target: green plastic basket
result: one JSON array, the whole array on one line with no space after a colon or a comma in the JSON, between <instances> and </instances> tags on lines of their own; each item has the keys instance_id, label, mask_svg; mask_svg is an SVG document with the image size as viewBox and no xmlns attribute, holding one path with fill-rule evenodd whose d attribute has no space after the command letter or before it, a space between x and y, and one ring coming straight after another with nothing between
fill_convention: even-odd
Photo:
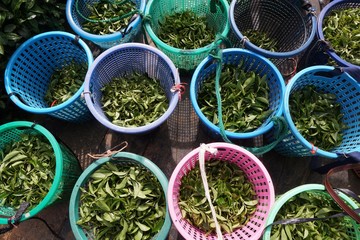
<instances>
[{"instance_id":1,"label":"green plastic basket","mask_svg":"<svg viewBox=\"0 0 360 240\"><path fill-rule=\"evenodd\" d=\"M274 205L272 207L269 215L268 216L266 225L273 223L276 216L279 211L284 204L291 198L303 192L309 192L309 191L318 193L326 196L327 197L331 197L326 191L324 185L320 184L305 184L294 188L279 196L277 198ZM350 218L343 218L342 221L347 221L351 227L347 228L347 234L351 240L356 240L360 239L360 226L354 220ZM355 209L358 208L355 202L347 196L341 192L338 192L339 196L351 207ZM271 235L271 226L266 229L263 235L262 240L269 240Z\"/></svg>"},{"instance_id":2,"label":"green plastic basket","mask_svg":"<svg viewBox=\"0 0 360 240\"><path fill-rule=\"evenodd\" d=\"M76 183L73 189L70 200L69 211L70 224L73 232L76 239L82 240L95 238L91 234L76 223L79 219L79 212L80 198L81 192L80 188L84 186L89 178L92 174L94 172L104 164L110 161L115 164L119 165L124 164L132 164L139 165L145 167L153 173L160 183L166 198L168 186L168 179L159 167L150 160L142 156L135 154L127 152L120 152L116 154L109 157L100 158L94 162L88 167L84 171ZM168 209L166 206L166 214L164 224L160 230L152 239L162 240L167 239L171 226L171 221Z\"/></svg>"},{"instance_id":3,"label":"green plastic basket","mask_svg":"<svg viewBox=\"0 0 360 240\"><path fill-rule=\"evenodd\" d=\"M146 32L157 47L167 55L174 63L177 68L188 70L193 70L202 60L208 56L210 52L214 47L214 45L219 44L214 38L214 42L201 48L185 50L173 47L168 45L159 39L157 35L160 29L159 22L162 22L166 16L173 14L176 12L181 12L187 10L191 10L198 16L206 16L209 26L213 26L216 32L226 38L230 28L228 20L229 5L227 0L218 0L219 4L216 7L216 11L210 11L210 5L212 1L216 2L216 0L149 0L145 10L145 17L149 20L144 21L144 26Z\"/></svg>"},{"instance_id":4,"label":"green plastic basket","mask_svg":"<svg viewBox=\"0 0 360 240\"><path fill-rule=\"evenodd\" d=\"M55 169L55 176L50 189L46 196L40 201L38 205L33 208L29 211L24 213L21 218L20 221L26 220L36 215L46 207L60 200L65 200L69 199L72 190L75 183L82 172L81 167L76 157L69 148L59 141L46 129L40 125L31 122L23 121L17 121L0 125L0 148L2 148L9 143L19 141L21 138L21 134L43 135L48 140L52 147L55 155L56 166ZM12 208L12 206L0 206L0 224L8 224L8 218L14 216L17 210Z\"/></svg>"}]
</instances>

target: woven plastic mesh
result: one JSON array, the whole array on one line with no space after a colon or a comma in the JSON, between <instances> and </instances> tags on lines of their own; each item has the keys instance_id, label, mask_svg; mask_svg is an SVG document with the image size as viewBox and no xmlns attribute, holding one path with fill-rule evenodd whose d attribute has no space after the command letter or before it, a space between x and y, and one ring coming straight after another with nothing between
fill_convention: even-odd
<instances>
[{"instance_id":1,"label":"woven plastic mesh","mask_svg":"<svg viewBox=\"0 0 360 240\"><path fill-rule=\"evenodd\" d=\"M241 62L243 62L244 70L248 72L252 71L258 74L262 77L266 74L266 78L269 88L269 109L274 110L259 128L251 132L246 133L225 131L228 138L237 139L253 138L261 135L270 130L273 125L271 118L275 116L280 116L282 112L283 97L285 90L284 81L276 67L268 60L258 55L244 49L224 49L222 56L223 56L222 63L225 65L233 65L237 66ZM201 62L194 73L190 87L190 95L192 104L202 123L215 135L220 136L220 131L219 127L213 124L201 111L197 102L198 93L201 89L202 83L211 76L215 78L216 68L216 61L213 61L212 57L209 57L202 62ZM221 78L220 80L220 87L221 85ZM214 111L218 111L215 108Z\"/></svg>"},{"instance_id":2,"label":"woven plastic mesh","mask_svg":"<svg viewBox=\"0 0 360 240\"><path fill-rule=\"evenodd\" d=\"M205 161L215 158L230 162L236 164L246 175L256 193L258 203L255 212L248 222L230 234L225 234L223 239L254 239L258 240L264 227L266 219L269 213L275 198L272 180L266 169L260 161L253 155L249 152L235 145L226 143L212 143L208 146L218 149L217 155L212 155L206 152L205 157ZM191 225L187 220L182 218L181 210L178 203L181 185L181 178L194 168L199 159L199 147L186 155L179 163L173 172L169 181L168 198L170 216L175 227L184 238L188 240L202 240L209 239L214 240L218 238L214 235L207 235L195 226Z\"/></svg>"},{"instance_id":3,"label":"woven plastic mesh","mask_svg":"<svg viewBox=\"0 0 360 240\"><path fill-rule=\"evenodd\" d=\"M125 152L121 152L116 154L110 158L106 157L100 159L88 166L78 179L72 193L70 201L70 224L76 239L95 239L93 232L81 227L77 223L80 217L79 209L81 204L80 198L81 194L80 188L86 187L88 181L92 173L97 170L107 162L110 162L118 166L136 166L141 167L146 169L154 175L160 183L165 195L167 194L168 180L165 175L159 167L150 160L142 156L136 154ZM152 240L159 239L165 239L169 232L171 226L171 222L168 209L165 216L165 220L162 227L158 233L150 239Z\"/></svg>"},{"instance_id":4,"label":"woven plastic mesh","mask_svg":"<svg viewBox=\"0 0 360 240\"><path fill-rule=\"evenodd\" d=\"M281 58L287 57L291 57L300 53L305 50L305 44L309 44L312 40L311 33L315 33L316 28L312 27L314 18L304 12L301 7L301 1L263 0L239 0L233 1L234 7L230 7L230 14L232 18L230 28L231 26L230 37L234 47L243 47L245 38L244 34L247 30L251 30L265 33L269 38L274 39L277 43L277 48L276 52L271 53L269 49L264 49L260 46L256 46L245 41L245 47L267 57L279 58L275 53L282 53Z\"/></svg>"},{"instance_id":5,"label":"woven plastic mesh","mask_svg":"<svg viewBox=\"0 0 360 240\"><path fill-rule=\"evenodd\" d=\"M62 165L61 175L55 174L55 178L60 181L59 185L55 191L51 191L47 194L52 194L47 202L42 201L39 206L41 206L40 212L44 208L60 200L69 199L72 189L75 183L80 175L82 171L79 163L76 157L66 145L59 141L57 143L61 150L61 156L55 153L56 163L56 168ZM21 135L25 134L38 135L43 135L48 138L48 133L42 132L41 130L19 125L18 127L4 128L5 129L0 128L0 148L4 148L8 144L21 140ZM0 206L0 215L7 216L13 216L15 212L11 206ZM32 217L32 209L29 213L25 214L26 218Z\"/></svg>"},{"instance_id":6,"label":"woven plastic mesh","mask_svg":"<svg viewBox=\"0 0 360 240\"><path fill-rule=\"evenodd\" d=\"M285 94L285 99L284 110L286 121L288 122L290 129L288 136L276 146L275 150L283 155L290 156L313 156L312 150L317 150L315 154L325 157L335 158L338 156L334 153L347 153L355 151L359 151L360 141L360 129L359 125L360 117L360 85L351 77L345 73L338 76L330 77L325 77L323 73L333 70L333 67L321 66L313 66L305 69L296 74L291 81ZM342 121L349 127L342 132L343 138L341 145L328 151L318 149L306 140L297 130L291 118L289 107L289 99L294 91L299 90L312 84L318 91L335 94L337 97L337 101L341 106L341 112L343 113L343 117Z\"/></svg>"},{"instance_id":7,"label":"woven plastic mesh","mask_svg":"<svg viewBox=\"0 0 360 240\"><path fill-rule=\"evenodd\" d=\"M325 7L321 12L318 18L318 22L317 31L319 39L321 40L328 41L326 40L323 32L325 25L325 18L330 15L334 11L345 9L354 8L360 8L360 2L356 0L338 0L332 2L325 6ZM336 53L332 48L332 47L325 47L323 48L334 61L341 66L355 66L360 67L349 62L345 59L343 59L338 55ZM329 43L330 46L332 45L330 41Z\"/></svg>"},{"instance_id":8,"label":"woven plastic mesh","mask_svg":"<svg viewBox=\"0 0 360 240\"><path fill-rule=\"evenodd\" d=\"M227 36L229 30L228 17L228 5L227 0L221 0L219 1L225 10L223 12L217 5L216 12L212 13L210 10L210 0L151 0L147 3L146 12L146 16L150 16L150 20L144 22L145 28L151 39L159 49L165 53L174 63L178 68L188 70L193 70L203 59L207 57L213 46L212 44L197 49L185 50L175 48L166 44L160 40L157 36L159 34L160 28L159 22L163 22L165 17L173 14L177 12L181 12L186 10L190 10L198 16L206 16L208 26L214 28L215 32L221 34L225 37Z\"/></svg>"},{"instance_id":9,"label":"woven plastic mesh","mask_svg":"<svg viewBox=\"0 0 360 240\"><path fill-rule=\"evenodd\" d=\"M45 102L44 97L48 89L52 74L57 70L73 62L84 63L89 66L92 61L92 56L89 56L90 50L84 45L75 42L75 36L67 33L57 32L48 32L34 37L25 42L14 54L10 60L5 72L5 84L7 92L13 100L16 99L15 103L20 107L33 113L42 114L48 114L52 116L63 120L76 122L89 119L91 115L85 103L85 99L81 98L82 87L75 93L73 97L62 104L55 107L51 107Z\"/></svg>"},{"instance_id":10,"label":"woven plastic mesh","mask_svg":"<svg viewBox=\"0 0 360 240\"><path fill-rule=\"evenodd\" d=\"M168 118L175 108L178 101L178 93L170 91L174 85L180 83L178 73L170 59L169 59L158 50L148 45L137 43L126 43L109 49L99 56L89 70L85 82L85 93L89 90L92 94L85 94L85 98L94 116L105 126L118 132L137 133L149 131L159 126L162 122ZM110 122L103 111L101 100L102 95L101 88L114 79L112 78L123 77L130 75L135 72L142 74L147 73L149 77L153 78L158 80L165 93L168 100L169 106L163 116L148 125L130 128L124 127L120 127Z\"/></svg>"},{"instance_id":11,"label":"woven plastic mesh","mask_svg":"<svg viewBox=\"0 0 360 240\"><path fill-rule=\"evenodd\" d=\"M331 197L325 190L325 186L318 184L304 184L306 185L301 185L295 188L288 191L277 198L272 208L267 220L267 225L273 223L276 216L282 207L291 199L295 197L299 194L304 192L308 192L314 195L316 195L324 199L331 199ZM343 224L346 224L347 228L346 234L347 234L349 240L356 240L360 238L360 225L355 221L349 217L338 218L340 222L341 220ZM340 197L348 204L354 208L358 208L357 207L354 201L345 195L340 193ZM261 240L270 240L271 236L271 227L266 229L266 230Z\"/></svg>"},{"instance_id":12,"label":"woven plastic mesh","mask_svg":"<svg viewBox=\"0 0 360 240\"><path fill-rule=\"evenodd\" d=\"M140 14L134 15L134 20L130 23L124 36L124 28L122 31L104 35L98 35L84 31L82 28L82 24L86 21L78 12L76 9L76 4L78 4L78 10L83 16L87 17L91 14L91 10L90 6L96 3L100 2L100 0L68 0L66 8L66 14L67 20L71 28L80 36L96 44L102 48L107 49L113 46L123 43L127 42L131 42L135 37L141 30L141 18ZM145 8L145 4L146 0L132 0L132 2L136 4L136 7L139 12L143 12Z\"/></svg>"}]
</instances>

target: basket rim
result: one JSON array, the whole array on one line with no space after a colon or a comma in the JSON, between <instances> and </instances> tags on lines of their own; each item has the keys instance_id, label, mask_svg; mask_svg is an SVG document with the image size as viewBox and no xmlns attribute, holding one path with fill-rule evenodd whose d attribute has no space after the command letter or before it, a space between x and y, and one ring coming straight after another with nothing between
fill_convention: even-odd
<instances>
[{"instance_id":1,"label":"basket rim","mask_svg":"<svg viewBox=\"0 0 360 240\"><path fill-rule=\"evenodd\" d=\"M310 183L312 184L304 184L291 189L280 196L275 202L272 206L270 213L266 221L266 225L273 223L274 219L275 219L276 215L284 204L291 198L300 193L310 191L324 191L324 193L327 193L324 185L320 184ZM341 192L339 192L339 196L348 203L355 209L357 207L356 203L349 198L349 197ZM264 232L264 234L262 238L262 240L269 240L270 238L271 230L272 226L269 226Z\"/></svg>"},{"instance_id":2,"label":"basket rim","mask_svg":"<svg viewBox=\"0 0 360 240\"><path fill-rule=\"evenodd\" d=\"M176 54L187 55L187 56L196 55L208 52L210 50L214 47L216 43L215 40L211 43L207 45L200 48L194 49L184 49L176 48L167 44L160 39L155 33L153 30L149 21L145 21L144 24L145 30L156 45L172 53ZM159 0L149 0L146 5L145 12L145 16L151 16L149 12L152 6L152 3ZM227 20L224 29L221 34L223 36L227 36L230 30L229 21L229 17L227 14ZM228 12L229 8L229 3L225 0L220 0L225 8L224 12Z\"/></svg>"},{"instance_id":3,"label":"basket rim","mask_svg":"<svg viewBox=\"0 0 360 240\"><path fill-rule=\"evenodd\" d=\"M235 53L239 55L250 55L262 61L268 65L274 72L278 80L281 87L281 98L279 102L279 106L276 112L275 116L282 116L283 112L283 98L285 91L285 84L282 76L280 72L276 66L272 62L266 58L258 54L246 49L234 48L229 48L221 50L224 55L232 53ZM205 65L213 60L213 58L210 54L209 56L202 60L195 70L190 84L190 98L194 109L196 113L203 122L214 131L220 135L220 128L212 123L202 112L197 102L196 86L197 82L197 77L200 73L202 69ZM269 121L267 125L250 132L241 133L237 132L233 132L225 130L225 134L229 137L235 139L242 139L251 138L265 133L272 129L274 125L273 121Z\"/></svg>"},{"instance_id":4,"label":"basket rim","mask_svg":"<svg viewBox=\"0 0 360 240\"><path fill-rule=\"evenodd\" d=\"M320 12L319 17L318 15L317 30L317 34L319 39L325 42L326 42L326 40L323 31L323 24L326 16L330 13L332 9L338 5L349 3L358 3L357 1L347 0L335 0L326 5ZM347 67L351 67L360 68L360 66L349 62L339 56L336 52L331 50L332 49L326 49L327 54L329 54L333 60L335 60L340 66ZM360 4L359 7L360 9Z\"/></svg>"},{"instance_id":5,"label":"basket rim","mask_svg":"<svg viewBox=\"0 0 360 240\"><path fill-rule=\"evenodd\" d=\"M105 43L109 41L115 41L123 38L123 36L121 32L117 32L110 34L99 35L90 33L85 31L79 26L76 24L73 18L72 13L72 7L76 0L68 0L66 4L66 18L70 26L74 31L76 33L85 39L99 43ZM141 21L141 17L142 16L138 15L133 22L129 24L129 29L133 29L137 27L140 23ZM146 0L140 0L140 7L138 8L140 12L144 12L146 4Z\"/></svg>"},{"instance_id":6,"label":"basket rim","mask_svg":"<svg viewBox=\"0 0 360 240\"><path fill-rule=\"evenodd\" d=\"M76 222L79 218L78 207L79 207L80 189L87 181L91 174L107 162L110 162L112 157L118 157L125 158L140 164L148 169L153 173L160 183L163 189L164 194L165 196L165 201L167 197L168 179L159 167L153 162L147 158L143 156L134 153L126 152L120 152L108 157L104 157L97 160L87 167L80 176L75 184L71 194L69 205L69 215L70 225L76 239L87 239L87 238L83 230ZM153 237L157 236L157 239L165 239L168 234L170 230L171 225L171 221L168 208L167 200L166 202L166 212L164 224L158 234Z\"/></svg>"},{"instance_id":7,"label":"basket rim","mask_svg":"<svg viewBox=\"0 0 360 240\"><path fill-rule=\"evenodd\" d=\"M0 126L0 134L5 131L20 127L21 128L25 127L28 128L33 128L47 139L51 145L53 149L55 157L55 162L56 160L55 166L54 179L48 192L44 198L32 209L24 213L21 218L20 221L26 220L36 215L45 208L46 208L56 195L57 190L61 183L61 177L63 173L63 155L59 144L55 137L45 128L39 124L27 121L15 121L4 124ZM8 224L8 218L0 217L0 224Z\"/></svg>"},{"instance_id":8,"label":"basket rim","mask_svg":"<svg viewBox=\"0 0 360 240\"><path fill-rule=\"evenodd\" d=\"M316 32L317 18L315 14L311 13L311 16L312 30L308 39L304 42L302 46L297 49L291 51L285 52L273 52L259 47L249 41L244 41L244 45L248 48L254 52L262 55L265 57L278 59L281 58L287 58L295 56L306 50L311 44L316 35ZM244 37L238 28L235 21L234 13L236 1L232 1L230 5L229 12L230 25L231 29L235 32L236 37L239 37L242 42L244 39ZM284 4L287 2L283 1L279 1ZM289 6L293 6L290 4L289 2Z\"/></svg>"},{"instance_id":9,"label":"basket rim","mask_svg":"<svg viewBox=\"0 0 360 240\"><path fill-rule=\"evenodd\" d=\"M143 126L135 127L124 127L116 125L112 123L107 119L100 115L94 106L91 95L91 91L90 86L91 82L91 78L93 71L102 60L107 58L108 56L124 49L132 49L130 48L139 49L144 49L159 55L159 57L165 60L172 72L174 76L174 84L180 84L180 77L177 69L174 64L169 57L162 52L156 48L142 43L125 43L112 47L108 49L99 55L95 60L89 69L87 73L85 78L84 91L85 100L89 109L92 114L100 123L109 128L115 131L130 134L136 134L149 132L159 126L164 122L165 122L175 109L178 103L179 99L178 94L174 92L171 99L169 99L169 104L168 108L164 114L160 117L154 121L149 124Z\"/></svg>"},{"instance_id":10,"label":"basket rim","mask_svg":"<svg viewBox=\"0 0 360 240\"><path fill-rule=\"evenodd\" d=\"M292 119L290 112L289 102L291 91L293 86L300 77L304 74L308 72L315 72L316 70L323 71L331 71L335 69L335 67L323 65L317 65L319 66L314 66L306 68L295 74L295 75L288 84L285 91L284 100L284 116L291 132L301 143L305 147L310 150L314 149L315 146L305 139L296 128L295 124ZM339 156L335 153L318 148L317 147L315 155L322 156L328 158L336 158ZM350 82L353 82L353 86L357 88L360 92L360 86L348 73L342 73L345 74Z\"/></svg>"},{"instance_id":11,"label":"basket rim","mask_svg":"<svg viewBox=\"0 0 360 240\"><path fill-rule=\"evenodd\" d=\"M6 91L10 98L15 104L21 108L26 111L31 112L38 114L49 114L54 113L65 108L69 106L78 100L81 96L83 92L84 88L84 82L78 90L66 101L58 105L52 107L40 108L32 107L25 104L17 97L16 92L12 89L11 85L11 81L12 67L16 62L20 54L21 54L30 46L45 38L52 36L59 36L68 38L72 40L77 41L85 52L87 59L87 65L88 69L94 61L92 53L90 49L84 41L73 34L67 32L61 31L50 31L48 32L41 33L32 37L26 41L19 47L18 47L14 53L11 57L6 67L4 75L4 79L5 87Z\"/></svg>"},{"instance_id":12,"label":"basket rim","mask_svg":"<svg viewBox=\"0 0 360 240\"><path fill-rule=\"evenodd\" d=\"M174 211L174 201L178 201L174 197L173 190L176 180L177 182L177 177L181 171L182 167L186 165L188 161L199 153L200 147L194 149L188 153L182 158L173 171L169 180L167 199L169 210L170 216L172 220L173 224L176 228L179 233L186 239L192 239L187 232L183 231L176 215ZM228 148L239 151L250 158L262 171L266 180L267 180L269 188L268 195L269 209L274 204L275 200L275 193L274 186L272 182L271 177L267 170L261 161L253 154L247 150L237 145L231 143L221 142L213 142L206 144L210 147L215 148ZM257 231L252 237L257 240L261 235L261 231Z\"/></svg>"}]
</instances>

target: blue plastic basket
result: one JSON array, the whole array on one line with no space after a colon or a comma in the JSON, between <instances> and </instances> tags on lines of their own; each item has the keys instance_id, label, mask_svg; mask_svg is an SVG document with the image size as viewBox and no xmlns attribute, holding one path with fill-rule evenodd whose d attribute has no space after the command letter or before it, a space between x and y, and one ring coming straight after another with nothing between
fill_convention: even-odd
<instances>
[{"instance_id":1,"label":"blue plastic basket","mask_svg":"<svg viewBox=\"0 0 360 240\"><path fill-rule=\"evenodd\" d=\"M298 157L312 156L316 155L328 158L336 158L338 157L337 153L344 154L360 150L360 128L359 124L360 120L360 85L349 74L345 73L334 76L329 76L335 68L333 67L320 65L306 68L301 71L294 76L286 88L283 107L286 121L289 127L289 133L275 148L276 151L282 155ZM310 143L300 134L295 125L290 114L289 105L289 98L294 91L301 89L309 85L313 85L317 89L324 92L335 94L337 97L337 102L342 106L343 121L349 128L343 131L343 140L340 146L328 151L320 149Z\"/></svg>"},{"instance_id":2,"label":"blue plastic basket","mask_svg":"<svg viewBox=\"0 0 360 240\"><path fill-rule=\"evenodd\" d=\"M84 94L86 102L92 114L98 121L106 127L118 132L133 134L145 133L155 129L168 119L177 105L180 92L173 91L173 87L180 83L179 73L172 61L163 53L154 47L140 43L125 43L106 50L96 58L94 62L88 71L85 80ZM102 97L101 88L117 77L122 77L131 74L135 72L141 74L146 73L150 77L159 80L168 100L169 106L165 113L160 117L154 121L144 126L131 127L119 126L112 123L106 116L102 108L101 97Z\"/></svg>"},{"instance_id":3,"label":"blue plastic basket","mask_svg":"<svg viewBox=\"0 0 360 240\"><path fill-rule=\"evenodd\" d=\"M83 172L76 183L72 191L69 206L69 212L70 224L75 237L75 238L79 240L94 239L91 232L86 230L82 228L76 223L79 219L79 215L80 197L81 193L80 188L84 187L92 173L94 172L107 162L110 162L114 164L119 165L129 164L141 166L146 168L154 174L157 179L160 183L166 199L167 192L168 186L168 179L159 167L150 160L142 156L135 154L127 152L121 152L109 157L105 157L100 159L93 163L88 167ZM171 221L168 208L167 209L165 219L162 227L158 233L151 240L163 240L167 239L171 226Z\"/></svg>"},{"instance_id":4,"label":"blue plastic basket","mask_svg":"<svg viewBox=\"0 0 360 240\"><path fill-rule=\"evenodd\" d=\"M242 139L253 138L269 131L274 125L271 119L273 117L282 115L283 96L285 91L285 86L284 81L279 71L272 62L261 56L245 49L233 48L230 48L222 50L222 63L225 65L239 65L240 62L243 62L245 67L245 71L253 71L261 76L267 75L267 80L270 90L269 97L270 107L273 111L266 121L257 129L253 131L244 133L225 131L226 137L233 139ZM211 122L202 112L197 101L199 89L201 89L202 82L216 73L216 62L212 56L208 56L196 68L191 81L190 90L190 97L192 105L194 108L202 123L216 136L220 136L220 128Z\"/></svg>"},{"instance_id":5,"label":"blue plastic basket","mask_svg":"<svg viewBox=\"0 0 360 240\"><path fill-rule=\"evenodd\" d=\"M75 122L87 120L92 117L85 102L81 96L84 84L78 90L70 99L58 105L51 107L44 101L44 97L48 89L52 74L58 69L74 61L80 63L86 63L89 68L93 61L93 56L91 51L84 41L72 34L60 31L51 31L34 36L25 42L15 51L7 65L5 72L5 88L12 101L18 106L26 111L37 114L47 114L63 120Z\"/></svg>"},{"instance_id":6,"label":"blue plastic basket","mask_svg":"<svg viewBox=\"0 0 360 240\"><path fill-rule=\"evenodd\" d=\"M317 31L318 39L325 43L326 43L327 39L326 40L323 31L323 26L325 18L330 15L332 11L344 9L355 8L360 8L360 2L357 0L335 0L337 1L333 1L324 7L320 13L319 18L318 16ZM335 61L338 65L346 67L355 67L360 68L360 66L356 65L353 64L340 57L334 50L331 46L331 41L330 43L330 47L325 45L326 46L322 46L324 51Z\"/></svg>"},{"instance_id":7,"label":"blue plastic basket","mask_svg":"<svg viewBox=\"0 0 360 240\"><path fill-rule=\"evenodd\" d=\"M98 2L101 0L68 0L66 6L66 17L68 22L70 26L75 32L77 34L83 38L93 42L102 48L107 49L113 46L117 45L121 43L131 42L134 38L141 30L141 17L138 13L134 15L132 19L127 28L121 31L110 34L100 35L94 34L87 32L82 29L82 24L84 23L85 19L80 15L76 9L76 4L78 4L78 9L83 16L87 17L91 13L87 6ZM135 3L139 13L144 12L146 4L146 0L130 0Z\"/></svg>"}]
</instances>

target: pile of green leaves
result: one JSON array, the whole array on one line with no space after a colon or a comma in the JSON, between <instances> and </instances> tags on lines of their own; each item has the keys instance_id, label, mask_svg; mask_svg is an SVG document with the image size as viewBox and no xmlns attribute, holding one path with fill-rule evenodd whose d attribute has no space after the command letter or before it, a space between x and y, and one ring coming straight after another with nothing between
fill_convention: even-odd
<instances>
[{"instance_id":1,"label":"pile of green leaves","mask_svg":"<svg viewBox=\"0 0 360 240\"><path fill-rule=\"evenodd\" d=\"M9 58L20 44L31 37L42 32L53 30L64 30L66 22L65 9L65 1L63 2L55 0L34 0L30 1L26 0L0 0L0 43L1 69L5 69L5 67Z\"/></svg>"},{"instance_id":2,"label":"pile of green leaves","mask_svg":"<svg viewBox=\"0 0 360 240\"><path fill-rule=\"evenodd\" d=\"M269 37L267 33L259 31L256 31L252 29L247 29L249 30L244 31L243 35L247 37L251 42L253 44L260 48L270 51L277 52L278 50L277 44L278 46L278 44L276 40L272 38Z\"/></svg>"},{"instance_id":3,"label":"pile of green leaves","mask_svg":"<svg viewBox=\"0 0 360 240\"><path fill-rule=\"evenodd\" d=\"M86 185L81 190L79 211L81 216L77 222L84 229L85 229L97 239L117 239L122 240L133 239L137 240L146 239L150 239L159 232L162 227L165 220L166 210L166 204L165 195L159 182L153 173L142 166L125 164L125 165L107 162L93 173L90 177Z\"/></svg>"},{"instance_id":4,"label":"pile of green leaves","mask_svg":"<svg viewBox=\"0 0 360 240\"><path fill-rule=\"evenodd\" d=\"M352 228L354 227L343 218L333 218L322 221L314 221L303 223L280 225L273 225L271 231L271 240L275 240L279 239L284 240L290 240L295 239L310 240L316 239L327 240L339 239L338 240L354 239L347 234L347 228ZM323 192L309 191L307 192L303 192L289 199L281 208L277 214L274 221L297 218L322 218L343 212L336 203L329 195L325 195Z\"/></svg>"},{"instance_id":5,"label":"pile of green leaves","mask_svg":"<svg viewBox=\"0 0 360 240\"><path fill-rule=\"evenodd\" d=\"M218 221L221 227L222 233L231 233L236 229L246 224L252 216L256 209L258 202L255 192L250 182L245 174L236 164L218 159L212 159L205 162L205 169L211 197L213 205L216 211ZM208 234L215 233L215 225L207 199L206 199L198 161L195 167L182 177L180 189L179 204L183 218L190 222L193 225L204 231Z\"/></svg>"},{"instance_id":6,"label":"pile of green leaves","mask_svg":"<svg viewBox=\"0 0 360 240\"><path fill-rule=\"evenodd\" d=\"M53 149L49 142L41 135L24 134L19 141L16 141L6 145L0 152L0 206L13 207L11 208L18 209L21 203L26 202L30 203L28 210L30 210L41 202L48 193L54 179L56 159Z\"/></svg>"},{"instance_id":7,"label":"pile of green leaves","mask_svg":"<svg viewBox=\"0 0 360 240\"><path fill-rule=\"evenodd\" d=\"M113 1L107 0L101 0L98 2L93 2L92 4L88 4L88 8L91 13L87 17L82 25L83 30L93 34L97 34L101 35L110 34L121 31L127 27L132 16L131 12L135 11L137 9L136 4L129 0L117 0Z\"/></svg>"},{"instance_id":8,"label":"pile of green leaves","mask_svg":"<svg viewBox=\"0 0 360 240\"><path fill-rule=\"evenodd\" d=\"M344 9L335 9L330 12L324 19L323 28L324 39L331 44L331 46L340 58L355 65L360 65L360 7L351 7Z\"/></svg>"},{"instance_id":9,"label":"pile of green leaves","mask_svg":"<svg viewBox=\"0 0 360 240\"><path fill-rule=\"evenodd\" d=\"M315 146L324 150L329 150L341 144L343 136L343 130L348 128L342 121L343 115L341 112L341 105L336 100L336 95L334 94L321 92L311 85L308 85L303 88L295 91L290 96L289 103L291 116L298 131L304 138Z\"/></svg>"},{"instance_id":10,"label":"pile of green leaves","mask_svg":"<svg viewBox=\"0 0 360 240\"><path fill-rule=\"evenodd\" d=\"M105 114L111 121L113 123L119 126L134 127L143 126L151 123L163 115L166 111L168 107L168 101L165 93L158 80L151 78L146 74L135 73L122 77L117 77L113 79L101 89L102 94L101 101Z\"/></svg>"},{"instance_id":11,"label":"pile of green leaves","mask_svg":"<svg viewBox=\"0 0 360 240\"><path fill-rule=\"evenodd\" d=\"M222 70L220 80L220 89L222 107L223 121L225 130L235 132L249 132L255 130L262 125L272 112L269 108L269 89L267 81L267 76L260 77L258 74L252 71L245 71L241 62L238 66L232 65L225 65ZM217 125L218 123L217 102L215 88L215 73L211 76L204 80L198 94L198 104L202 112L213 124Z\"/></svg>"},{"instance_id":12,"label":"pile of green leaves","mask_svg":"<svg viewBox=\"0 0 360 240\"><path fill-rule=\"evenodd\" d=\"M81 87L84 81L87 71L87 64L85 63L80 64L73 61L62 68L56 69L50 78L50 82L46 93L44 97L45 102L50 106L54 106L62 103L66 101L74 95Z\"/></svg>"},{"instance_id":13,"label":"pile of green leaves","mask_svg":"<svg viewBox=\"0 0 360 240\"><path fill-rule=\"evenodd\" d=\"M200 16L196 14L190 10L186 10L181 12L177 12L166 16L162 22L159 21L159 26L158 35L159 39L168 45L175 48L184 49L195 49L200 48L212 43L215 39L215 31L211 27L207 25L207 20L205 16Z\"/></svg>"}]
</instances>

